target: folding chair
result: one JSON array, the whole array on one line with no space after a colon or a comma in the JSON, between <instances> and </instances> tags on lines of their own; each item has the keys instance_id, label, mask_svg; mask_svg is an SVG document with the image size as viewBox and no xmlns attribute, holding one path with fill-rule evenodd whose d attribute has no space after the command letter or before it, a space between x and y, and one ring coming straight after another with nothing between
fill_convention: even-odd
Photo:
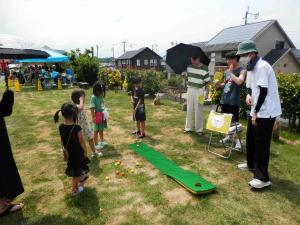
<instances>
[{"instance_id":1,"label":"folding chair","mask_svg":"<svg viewBox=\"0 0 300 225\"><path fill-rule=\"evenodd\" d=\"M216 112L213 110L211 110L207 122L206 129L211 131L209 141L207 147L207 151L213 154L225 159L229 159L231 155L232 151L234 151L243 152L243 148L241 140L241 136L242 126L241 124L235 122L231 123L232 118L233 114L220 113ZM221 146L225 149L224 150L223 154L219 153L214 150L212 145L214 133L218 137L219 141L219 145L221 142ZM235 142L236 138L237 138L241 145L240 149L235 147ZM224 142L224 138L227 134L231 137L229 143Z\"/></svg>"}]
</instances>

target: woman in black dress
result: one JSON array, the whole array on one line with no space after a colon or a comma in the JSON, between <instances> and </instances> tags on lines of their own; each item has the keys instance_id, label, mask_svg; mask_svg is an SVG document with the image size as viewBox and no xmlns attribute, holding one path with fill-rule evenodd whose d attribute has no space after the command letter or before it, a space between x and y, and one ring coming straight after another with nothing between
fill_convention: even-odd
<instances>
[{"instance_id":1,"label":"woman in black dress","mask_svg":"<svg viewBox=\"0 0 300 225\"><path fill-rule=\"evenodd\" d=\"M1 145L0 152L0 216L2 216L19 210L23 207L23 203L16 204L12 204L11 201L19 195L24 192L23 186L13 156L9 139L4 119L4 117L11 115L13 108L14 99L14 95L13 91L7 89L4 93L2 99L0 103L0 141Z\"/></svg>"},{"instance_id":2,"label":"woman in black dress","mask_svg":"<svg viewBox=\"0 0 300 225\"><path fill-rule=\"evenodd\" d=\"M71 103L64 103L61 108L54 116L54 122L57 123L59 118L58 119L58 115L60 111L64 119L64 123L60 124L59 128L61 140L62 150L64 154L64 158L67 162L67 168L65 173L70 177L72 177L72 189L71 194L74 196L78 194L83 191L83 185L84 181L88 178L89 167L87 165L88 161L85 141L83 136L83 132L80 126L76 124L77 116L77 106Z\"/></svg>"}]
</instances>

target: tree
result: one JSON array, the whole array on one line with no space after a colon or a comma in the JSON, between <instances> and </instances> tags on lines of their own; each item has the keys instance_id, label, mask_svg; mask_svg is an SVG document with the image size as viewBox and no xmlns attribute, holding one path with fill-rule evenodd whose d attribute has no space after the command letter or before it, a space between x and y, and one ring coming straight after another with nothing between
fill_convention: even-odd
<instances>
[{"instance_id":1,"label":"tree","mask_svg":"<svg viewBox=\"0 0 300 225\"><path fill-rule=\"evenodd\" d=\"M99 71L100 62L99 59L90 56L89 53L91 53L87 50L82 55L78 49L74 51L71 51L73 68L77 78L79 82L80 81L89 82L87 83L92 84L97 80L97 76Z\"/></svg>"}]
</instances>

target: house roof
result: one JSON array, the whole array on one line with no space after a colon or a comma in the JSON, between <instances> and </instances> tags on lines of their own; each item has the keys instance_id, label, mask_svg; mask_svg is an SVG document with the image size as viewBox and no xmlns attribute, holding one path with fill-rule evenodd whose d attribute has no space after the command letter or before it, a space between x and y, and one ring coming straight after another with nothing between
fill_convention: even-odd
<instances>
[{"instance_id":1,"label":"house roof","mask_svg":"<svg viewBox=\"0 0 300 225\"><path fill-rule=\"evenodd\" d=\"M201 48L205 46L207 43L207 41L202 41L204 42L191 43L191 45L196 46Z\"/></svg>"},{"instance_id":2,"label":"house roof","mask_svg":"<svg viewBox=\"0 0 300 225\"><path fill-rule=\"evenodd\" d=\"M273 49L265 56L262 58L266 61L271 65L273 66L275 63L287 54L289 54L290 52L291 55L295 60L300 67L300 62L296 55L295 56L294 49L288 48L290 49Z\"/></svg>"},{"instance_id":3,"label":"house roof","mask_svg":"<svg viewBox=\"0 0 300 225\"><path fill-rule=\"evenodd\" d=\"M226 28L224 29L211 39L207 44L208 45L225 44L223 43L241 42L247 40L253 39L257 34L272 23L275 21L273 20L267 20L269 21L265 21L249 24Z\"/></svg>"},{"instance_id":4,"label":"house roof","mask_svg":"<svg viewBox=\"0 0 300 225\"><path fill-rule=\"evenodd\" d=\"M146 47L145 47L135 50L125 52L124 54L117 58L120 59L130 59L142 52L142 51L146 49Z\"/></svg>"},{"instance_id":5,"label":"house roof","mask_svg":"<svg viewBox=\"0 0 300 225\"><path fill-rule=\"evenodd\" d=\"M216 44L203 46L202 49L202 50L206 52L219 51L228 51L237 50L238 46L240 42L232 42L230 43Z\"/></svg>"},{"instance_id":6,"label":"house roof","mask_svg":"<svg viewBox=\"0 0 300 225\"><path fill-rule=\"evenodd\" d=\"M158 57L163 58L155 52L149 48L148 47L144 47L136 50L130 51L125 52L124 54L117 58L118 60L123 59L131 59L139 54L143 51L147 49L155 54L156 54Z\"/></svg>"},{"instance_id":7,"label":"house roof","mask_svg":"<svg viewBox=\"0 0 300 225\"><path fill-rule=\"evenodd\" d=\"M200 47L206 52L230 50L237 49L239 43L246 40L255 40L265 31L272 25L275 24L280 31L289 43L292 48L295 47L291 40L277 21L278 20L266 20L268 21L263 21L255 23L244 25L237 26L226 28L221 31L210 40L203 45L204 42L199 42ZM193 44L197 45L198 43Z\"/></svg>"},{"instance_id":8,"label":"house roof","mask_svg":"<svg viewBox=\"0 0 300 225\"><path fill-rule=\"evenodd\" d=\"M294 49L292 50L297 59L300 60L300 50L298 49Z\"/></svg>"},{"instance_id":9,"label":"house roof","mask_svg":"<svg viewBox=\"0 0 300 225\"><path fill-rule=\"evenodd\" d=\"M273 49L262 58L269 63L271 65L275 64L281 57L289 51L289 49Z\"/></svg>"}]
</instances>

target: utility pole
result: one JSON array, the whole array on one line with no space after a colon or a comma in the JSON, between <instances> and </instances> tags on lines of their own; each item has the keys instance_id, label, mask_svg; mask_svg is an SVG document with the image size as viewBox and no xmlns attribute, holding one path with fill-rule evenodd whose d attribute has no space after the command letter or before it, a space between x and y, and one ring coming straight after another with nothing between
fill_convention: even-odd
<instances>
[{"instance_id":1,"label":"utility pole","mask_svg":"<svg viewBox=\"0 0 300 225\"><path fill-rule=\"evenodd\" d=\"M91 47L91 52L93 58L94 56L94 47Z\"/></svg>"},{"instance_id":2,"label":"utility pole","mask_svg":"<svg viewBox=\"0 0 300 225\"><path fill-rule=\"evenodd\" d=\"M121 42L123 43L123 50L125 54L126 51L126 41Z\"/></svg>"},{"instance_id":3,"label":"utility pole","mask_svg":"<svg viewBox=\"0 0 300 225\"><path fill-rule=\"evenodd\" d=\"M177 39L175 42L171 42L171 46L177 45L178 44L177 41Z\"/></svg>"},{"instance_id":4,"label":"utility pole","mask_svg":"<svg viewBox=\"0 0 300 225\"><path fill-rule=\"evenodd\" d=\"M112 50L113 60L114 58L114 48L113 46Z\"/></svg>"},{"instance_id":5,"label":"utility pole","mask_svg":"<svg viewBox=\"0 0 300 225\"><path fill-rule=\"evenodd\" d=\"M249 7L248 5L245 15L246 16L242 19L244 19L244 23L245 25L249 24L248 18L249 20L249 15L254 16L254 20L256 20L259 16L259 12L255 13L250 13L249 11Z\"/></svg>"},{"instance_id":6,"label":"utility pole","mask_svg":"<svg viewBox=\"0 0 300 225\"><path fill-rule=\"evenodd\" d=\"M96 53L98 59L98 50L99 46L97 44L96 47Z\"/></svg>"}]
</instances>

